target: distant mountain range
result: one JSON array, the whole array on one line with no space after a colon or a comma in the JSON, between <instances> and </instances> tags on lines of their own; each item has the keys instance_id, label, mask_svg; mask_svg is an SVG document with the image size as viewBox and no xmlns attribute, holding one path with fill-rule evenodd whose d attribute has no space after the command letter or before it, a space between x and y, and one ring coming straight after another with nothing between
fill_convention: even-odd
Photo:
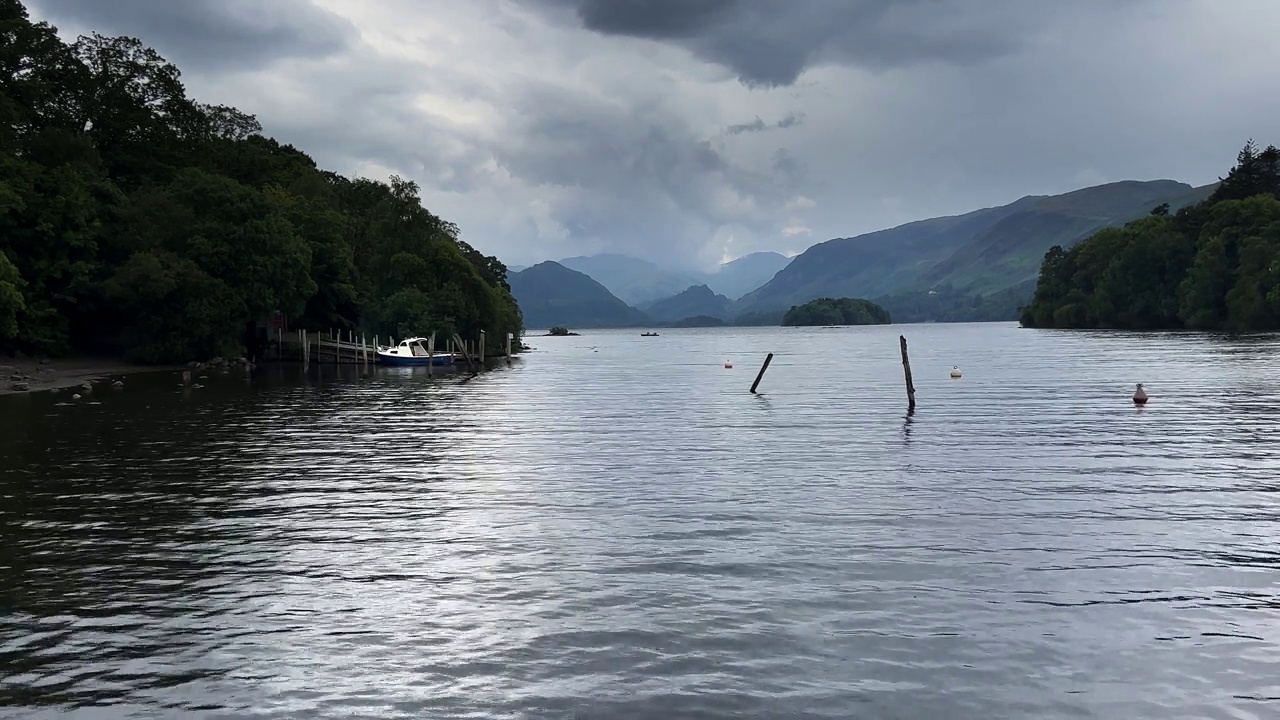
<instances>
[{"instance_id":1,"label":"distant mountain range","mask_svg":"<svg viewBox=\"0 0 1280 720\"><path fill-rule=\"evenodd\" d=\"M630 306L610 293L608 289L587 275L565 267L555 262L547 261L508 275L511 290L523 313L525 328L544 329L559 325L572 328L613 327L635 327L649 324L649 318L642 312Z\"/></svg>"},{"instance_id":2,"label":"distant mountain range","mask_svg":"<svg viewBox=\"0 0 1280 720\"><path fill-rule=\"evenodd\" d=\"M705 316L726 319L731 300L726 296L714 293L707 285L696 285L674 296L641 307L651 318L661 322L674 322L698 316Z\"/></svg>"},{"instance_id":3,"label":"distant mountain range","mask_svg":"<svg viewBox=\"0 0 1280 720\"><path fill-rule=\"evenodd\" d=\"M1070 247L1104 227L1120 225L1148 214L1156 206L1168 203L1171 213L1207 198L1217 184L1197 188L1170 180L1116 182L1053 196L1029 196L1000 207L982 209L962 215L929 219L859 236L822 242L791 259L776 253L755 253L723 265L714 273L678 271L624 255L606 254L546 262L524 269L511 268L510 282L530 328L559 324L578 327L641 326L649 323L674 324L696 316L742 322L749 317L769 317L818 298L867 298L886 308L897 322L1015 319L1018 308L1029 300L1044 252L1055 245Z\"/></svg>"},{"instance_id":4,"label":"distant mountain range","mask_svg":"<svg viewBox=\"0 0 1280 720\"><path fill-rule=\"evenodd\" d=\"M1001 207L984 209L961 215L919 221L856 237L835 239L813 246L797 257L766 284L736 301L728 310L732 315L789 308L822 297L871 298L893 311L891 297L900 294L938 292L974 299L1023 287L1026 297L1010 295L1007 318L1016 319L1016 303L1027 301L1043 255L1054 245L1071 246L1106 226L1119 225L1147 214L1156 206L1167 201L1173 211L1209 196L1214 186L1198 188L1170 180L1117 182L1054 196L1030 196Z\"/></svg>"},{"instance_id":5,"label":"distant mountain range","mask_svg":"<svg viewBox=\"0 0 1280 720\"><path fill-rule=\"evenodd\" d=\"M751 254L723 264L713 274L669 269L641 259L619 254L603 254L568 258L558 261L561 265L589 275L609 289L615 296L636 307L673 296L693 286L706 285L716 293L735 299L761 286L787 265L790 259L778 253L763 252Z\"/></svg>"}]
</instances>

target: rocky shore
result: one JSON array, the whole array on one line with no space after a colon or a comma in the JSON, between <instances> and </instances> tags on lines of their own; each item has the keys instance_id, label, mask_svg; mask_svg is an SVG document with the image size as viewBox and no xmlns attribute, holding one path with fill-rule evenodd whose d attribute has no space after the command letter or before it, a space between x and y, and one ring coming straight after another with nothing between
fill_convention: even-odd
<instances>
[{"instance_id":1,"label":"rocky shore","mask_svg":"<svg viewBox=\"0 0 1280 720\"><path fill-rule=\"evenodd\" d=\"M84 358L47 360L41 359L11 358L0 356L0 395L82 387L86 382L90 384L121 381L129 375L146 372L169 371L181 369L174 367L161 367L133 364L117 360Z\"/></svg>"}]
</instances>

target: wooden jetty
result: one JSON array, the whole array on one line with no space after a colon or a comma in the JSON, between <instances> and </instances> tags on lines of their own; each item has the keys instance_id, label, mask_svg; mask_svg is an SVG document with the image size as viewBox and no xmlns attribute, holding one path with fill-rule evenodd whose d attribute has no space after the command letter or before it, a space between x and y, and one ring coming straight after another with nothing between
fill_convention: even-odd
<instances>
[{"instance_id":1,"label":"wooden jetty","mask_svg":"<svg viewBox=\"0 0 1280 720\"><path fill-rule=\"evenodd\" d=\"M277 329L272 335L268 359L284 362L300 362L304 364L376 364L380 361L376 352L379 348L394 347L396 340L388 337L383 345L378 337L371 338L353 331L314 331ZM480 331L478 339L469 341L456 334L451 338L444 340L444 347L438 347L439 351L446 353L461 353L467 357L465 365L470 366L473 358L482 367L486 358L510 359L513 336L508 332L505 343L505 353L487 354L485 346L485 331Z\"/></svg>"}]
</instances>

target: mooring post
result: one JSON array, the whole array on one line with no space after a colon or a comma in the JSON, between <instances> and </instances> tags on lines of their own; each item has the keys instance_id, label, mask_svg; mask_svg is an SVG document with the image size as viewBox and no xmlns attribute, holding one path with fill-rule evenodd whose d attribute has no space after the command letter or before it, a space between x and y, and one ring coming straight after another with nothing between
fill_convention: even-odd
<instances>
[{"instance_id":1,"label":"mooring post","mask_svg":"<svg viewBox=\"0 0 1280 720\"><path fill-rule=\"evenodd\" d=\"M900 336L900 345L908 402L908 406L909 412L913 412L916 406L915 393L909 361L907 340L904 336Z\"/></svg>"},{"instance_id":2,"label":"mooring post","mask_svg":"<svg viewBox=\"0 0 1280 720\"><path fill-rule=\"evenodd\" d=\"M505 348L505 353L507 364L510 365L512 361L511 350L511 345L513 337L513 333L506 333Z\"/></svg>"},{"instance_id":3,"label":"mooring post","mask_svg":"<svg viewBox=\"0 0 1280 720\"><path fill-rule=\"evenodd\" d=\"M485 359L486 330L480 330L479 349L478 353L479 359L479 363L483 366Z\"/></svg>"},{"instance_id":4,"label":"mooring post","mask_svg":"<svg viewBox=\"0 0 1280 720\"><path fill-rule=\"evenodd\" d=\"M468 370L474 375L477 374L470 353L467 352L466 343L456 332L453 337L454 344L461 349L468 366Z\"/></svg>"},{"instance_id":5,"label":"mooring post","mask_svg":"<svg viewBox=\"0 0 1280 720\"><path fill-rule=\"evenodd\" d=\"M756 378L751 387L750 392L755 394L760 383L773 357L773 353L768 353L760 370Z\"/></svg>"}]
</instances>

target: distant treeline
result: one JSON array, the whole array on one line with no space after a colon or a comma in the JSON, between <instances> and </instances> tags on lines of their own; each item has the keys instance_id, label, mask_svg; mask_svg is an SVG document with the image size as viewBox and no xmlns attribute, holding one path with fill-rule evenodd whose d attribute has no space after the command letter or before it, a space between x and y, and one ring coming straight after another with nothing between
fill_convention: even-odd
<instances>
[{"instance_id":1,"label":"distant treeline","mask_svg":"<svg viewBox=\"0 0 1280 720\"><path fill-rule=\"evenodd\" d=\"M1021 313L1022 324L1029 327L1159 329L1183 328L1245 332L1280 329L1280 150L1273 146L1260 151L1251 140L1238 155L1237 162L1208 200L1171 215L1165 205L1155 208L1150 216L1122 227L1103 230L1068 250L1054 246L1045 257L1032 303Z\"/></svg>"},{"instance_id":2,"label":"distant treeline","mask_svg":"<svg viewBox=\"0 0 1280 720\"><path fill-rule=\"evenodd\" d=\"M257 119L233 108L200 104L187 97L177 68L135 39L87 36L67 45L47 23L32 23L19 0L0 0L0 321L0 350L50 354L102 352L153 362L181 361L252 350L274 313L284 313L292 327L353 329L384 336L458 332L473 338L481 328L499 345L506 332L522 332L521 314L508 289L505 266L459 240L457 228L422 208L415 184L393 177L389 184L321 171L305 153L262 136Z\"/></svg>"},{"instance_id":3,"label":"distant treeline","mask_svg":"<svg viewBox=\"0 0 1280 720\"><path fill-rule=\"evenodd\" d=\"M897 323L944 322L972 322L1015 321L1032 295L1034 282L1029 282L985 295L978 295L956 290L949 284L940 286L931 290L897 294L874 298L874 302L886 309Z\"/></svg>"}]
</instances>

